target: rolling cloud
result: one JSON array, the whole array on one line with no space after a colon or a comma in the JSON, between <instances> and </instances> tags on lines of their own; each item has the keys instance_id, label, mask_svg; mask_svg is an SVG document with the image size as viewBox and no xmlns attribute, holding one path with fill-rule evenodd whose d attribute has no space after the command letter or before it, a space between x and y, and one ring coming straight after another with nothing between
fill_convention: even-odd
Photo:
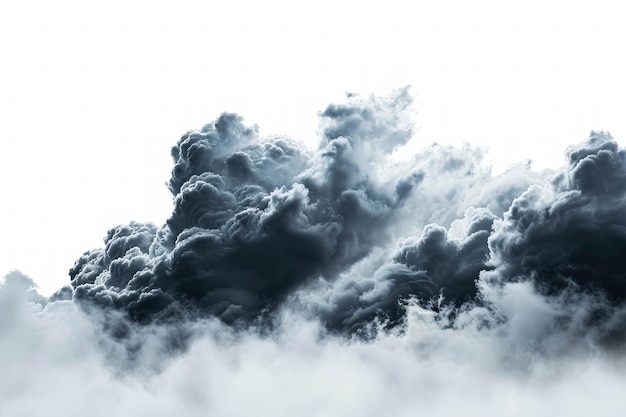
<instances>
[{"instance_id":1,"label":"rolling cloud","mask_svg":"<svg viewBox=\"0 0 626 417\"><path fill-rule=\"evenodd\" d=\"M75 299L81 302L124 310L132 319L143 322L186 313L216 316L228 322L256 317L262 312L275 307L296 288L319 276L332 278L391 238L386 231L422 177L410 172L395 178L381 179L376 171L377 161L382 161L397 147L407 142L411 135L408 111L412 100L405 89L388 98L350 99L348 104L329 106L321 115L321 145L312 155L286 138L260 139L254 127L245 127L240 116L225 114L199 131L192 131L183 136L171 152L175 162L169 187L174 197L174 211L162 228L135 223L112 229L105 240L105 247L82 255L70 273Z\"/></svg>"},{"instance_id":2,"label":"rolling cloud","mask_svg":"<svg viewBox=\"0 0 626 417\"><path fill-rule=\"evenodd\" d=\"M70 284L50 297L39 296L31 279L14 271L0 285L0 415L40 414L45 410L64 410L58 415L79 415L92 407L88 400L97 394L101 400L95 415L168 415L184 408L186 415L413 415L417 411L450 414L463 408L468 415L492 415L509 406L513 415L549 415L542 405L547 394L555 401L552 412L581 415L578 398L593 394L605 415L617 415L616 397L626 386L621 369L626 345L626 218L626 152L607 132L592 132L588 139L567 149L565 165L557 171L535 172L524 162L494 176L482 160L483 150L468 146L457 148L432 144L408 158L398 158L413 135L412 97L405 87L385 97L349 95L345 103L330 105L319 114L319 146L313 150L288 137L260 137L256 126L247 126L241 116L227 112L201 129L187 132L172 149L173 168L167 185L173 196L173 214L161 226L134 222L109 229L102 247L84 253L70 270ZM52 381L69 377L67 391L81 394L66 400Z\"/></svg>"}]
</instances>

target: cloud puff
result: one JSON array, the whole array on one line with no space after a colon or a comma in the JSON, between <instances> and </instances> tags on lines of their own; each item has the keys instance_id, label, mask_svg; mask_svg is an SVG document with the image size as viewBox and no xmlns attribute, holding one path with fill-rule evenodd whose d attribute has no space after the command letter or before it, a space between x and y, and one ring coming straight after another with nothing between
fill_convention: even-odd
<instances>
[{"instance_id":1,"label":"cloud puff","mask_svg":"<svg viewBox=\"0 0 626 417\"><path fill-rule=\"evenodd\" d=\"M240 116L228 112L199 130L186 133L172 149L174 165L168 186L173 196L173 212L162 226L134 222L109 229L103 247L84 253L70 270L71 285L46 298L37 293L33 280L15 271L0 283L0 415L130 415L353 415L412 415L416 413L484 415L619 415L622 405L615 400L626 387L623 355L626 344L626 268L621 256L626 246L626 152L607 133L593 132L589 139L566 150L567 164L559 171L534 172L526 162L495 176L482 161L483 151L467 145L460 148L432 144L401 163L393 157L412 137L411 98L406 88L384 97L349 95L345 103L331 105L320 113L320 145L312 151L285 137L260 138L256 126L246 126Z\"/></svg>"},{"instance_id":2,"label":"cloud puff","mask_svg":"<svg viewBox=\"0 0 626 417\"><path fill-rule=\"evenodd\" d=\"M567 150L568 163L565 168L553 177L548 187L532 187L516 199L489 241L494 263L501 266L501 273L508 279L532 274L534 279L545 292L556 291L570 281L590 289L602 289L611 298L622 301L626 296L626 266L622 258L623 249L626 245L626 217L624 213L626 192L626 154L608 134L592 132L589 140Z\"/></svg>"},{"instance_id":3,"label":"cloud puff","mask_svg":"<svg viewBox=\"0 0 626 417\"><path fill-rule=\"evenodd\" d=\"M385 97L349 95L345 103L329 105L320 115L320 143L316 150L306 149L290 138L260 138L256 126L246 126L240 116L228 112L198 131L187 132L172 149L174 165L168 186L173 195L173 212L162 227L132 222L109 230L103 248L84 253L70 271L74 300L87 311L94 309L122 315L140 324L167 323L215 316L225 323L248 326L287 308L317 318L329 328L348 335L405 325L408 306L415 304L448 314L446 320L461 319L467 311L490 311L493 317L503 317L494 294L501 294L513 282L532 282L536 291L558 304L584 293L590 307L587 328L604 328L612 341L621 340L619 326L610 329L595 317L613 317L626 295L620 254L626 242L623 209L625 178L624 151L606 133L593 133L588 140L567 150L567 165L558 172L534 172L524 162L495 177L482 161L483 151L469 146L458 148L433 144L402 163L395 161L392 155L412 138L412 99L406 87ZM115 334L126 335L128 331L115 327Z\"/></svg>"},{"instance_id":4,"label":"cloud puff","mask_svg":"<svg viewBox=\"0 0 626 417\"><path fill-rule=\"evenodd\" d=\"M387 256L379 254L373 256L363 270L356 268L345 274L336 282L321 281L317 286L304 289L296 295L297 301L318 316L332 329L353 331L365 328L379 318L387 327L401 324L406 314L406 301L416 299L431 307L441 306L442 302L460 305L475 298L477 291L476 282L481 271L491 269L486 264L488 257L488 240L495 217L489 210L469 208L463 220L458 221L452 226L462 234L454 238L444 227L433 224L426 225L420 237L412 237L402 240L394 252Z\"/></svg>"},{"instance_id":5,"label":"cloud puff","mask_svg":"<svg viewBox=\"0 0 626 417\"><path fill-rule=\"evenodd\" d=\"M579 331L595 331L597 338L608 344L623 344L626 340L626 331L621 323L626 292L626 268L621 255L626 246L625 185L626 165L625 152L608 133L592 132L588 140L567 150L567 165L542 186L533 186L516 198L502 220L498 220L489 239L490 263L496 270L485 274L484 280L492 285L529 280L540 293L561 301L562 322L568 325L575 315L583 316L586 324ZM571 309L571 305L578 305L579 310L576 314Z\"/></svg>"},{"instance_id":6,"label":"cloud puff","mask_svg":"<svg viewBox=\"0 0 626 417\"><path fill-rule=\"evenodd\" d=\"M436 313L416 306L409 308L405 333L382 332L367 342L331 336L316 322L303 319L301 315L281 314L278 325L268 334L251 329L238 332L214 319L178 323L177 327L194 332L185 351L166 349L162 339L172 336L164 324L139 325L131 322L132 340L142 340L136 351L129 351L129 338L121 342L102 332L97 311L86 314L71 301L57 301L43 305L32 299L33 289L27 279L12 277L0 284L1 318L10 318L0 332L0 415L129 416L140 414L167 416L178 412L190 416L260 416L321 414L331 416L357 415L372 416L386 415L411 416L420 413L480 415L545 416L558 415L619 415L622 409L619 396L626 386L623 356L609 357L588 351L573 355L539 355L528 347L528 338L545 327L553 307L527 283L513 283L500 295L501 305L511 319L495 327L478 327L480 314L475 310L472 325L443 326ZM515 313L534 311L533 315Z\"/></svg>"},{"instance_id":7,"label":"cloud puff","mask_svg":"<svg viewBox=\"0 0 626 417\"><path fill-rule=\"evenodd\" d=\"M190 315L213 315L228 322L253 318L273 308L297 287L320 275L331 278L365 256L376 246L388 240L387 227L421 178L411 172L383 181L370 165L382 163L387 155L411 138L410 116L411 98L403 88L385 99L350 97L347 104L329 106L321 115L322 136L319 149L311 153L287 138L260 139L254 127L246 127L239 115L225 114L200 130L186 133L172 150L174 165L169 187L174 196L174 211L163 227L134 223L111 229L105 240L105 248L85 253L70 271L75 300L127 312L135 321L146 322Z\"/></svg>"}]
</instances>

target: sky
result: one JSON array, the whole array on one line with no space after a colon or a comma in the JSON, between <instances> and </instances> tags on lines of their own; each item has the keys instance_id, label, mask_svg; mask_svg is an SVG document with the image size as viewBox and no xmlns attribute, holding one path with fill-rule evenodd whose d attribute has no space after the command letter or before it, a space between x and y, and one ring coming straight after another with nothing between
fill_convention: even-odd
<instances>
[{"instance_id":1,"label":"sky","mask_svg":"<svg viewBox=\"0 0 626 417\"><path fill-rule=\"evenodd\" d=\"M479 415L620 415L617 397L624 388L626 269L623 265L626 188L626 141L625 24L620 8L610 1L241 1L0 1L0 118L3 239L0 248L0 344L0 400L0 415L81 415L87 407L96 415L207 415L410 415L416 412Z\"/></svg>"},{"instance_id":2,"label":"sky","mask_svg":"<svg viewBox=\"0 0 626 417\"><path fill-rule=\"evenodd\" d=\"M316 145L317 114L329 103L342 99L346 92L383 94L409 84L416 99L416 148L436 142L488 146L498 168L530 158L537 168L562 166L564 147L581 140L593 129L609 130L619 142L626 134L622 111L626 103L626 84L620 81L626 67L623 18L612 2L389 1L343 2L206 2L200 1L164 2L3 1L0 6L2 110L2 188L7 203L1 208L4 225L1 271L17 268L33 277L47 293L68 282L67 271L83 251L100 245L108 227L133 220L163 222L172 207L164 184L171 168L169 149L184 132L201 127L226 110L241 114L249 124L258 124L262 134L285 134Z\"/></svg>"}]
</instances>

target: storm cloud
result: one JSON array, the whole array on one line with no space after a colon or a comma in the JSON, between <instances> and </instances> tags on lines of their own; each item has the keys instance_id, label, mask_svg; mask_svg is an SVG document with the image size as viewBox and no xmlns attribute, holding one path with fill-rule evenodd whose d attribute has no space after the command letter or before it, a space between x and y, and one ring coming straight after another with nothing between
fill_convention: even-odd
<instances>
[{"instance_id":1,"label":"storm cloud","mask_svg":"<svg viewBox=\"0 0 626 417\"><path fill-rule=\"evenodd\" d=\"M490 247L494 263L500 265L502 275L508 280L531 275L541 289L549 293L557 291L570 281L589 290L603 290L608 297L616 301L622 301L626 296L626 265L623 261L623 252L626 247L626 207L624 203L626 195L626 151L620 148L609 134L592 132L588 140L567 150L567 166L550 178L548 186L530 188L516 199L490 239Z\"/></svg>"},{"instance_id":2,"label":"storm cloud","mask_svg":"<svg viewBox=\"0 0 626 417\"><path fill-rule=\"evenodd\" d=\"M595 397L599 414L618 415L619 405L614 399L625 388L623 352L626 346L626 218L626 152L607 132L592 132L586 140L567 149L562 169L536 172L524 161L495 176L483 160L484 150L470 146L423 145L412 156L404 157L414 136L414 108L406 87L385 97L349 95L344 103L332 104L319 113L319 143L314 150L289 137L263 137L238 114L225 113L199 130L187 131L172 149L173 168L167 186L172 195L172 214L160 225L132 222L110 228L102 246L82 254L70 270L70 284L48 297L38 294L34 281L14 270L0 284L0 415L30 415L63 409L62 415L83 415L96 393L100 400L92 415L167 415L184 410L186 415L414 415L417 410L426 413L500 415L505 407L514 415L577 415L586 406L578 398ZM543 407L549 394L553 409Z\"/></svg>"},{"instance_id":3,"label":"storm cloud","mask_svg":"<svg viewBox=\"0 0 626 417\"><path fill-rule=\"evenodd\" d=\"M134 321L147 322L191 314L218 316L226 321L255 318L261 313L272 309L297 287L318 276L332 278L390 238L387 228L421 179L420 175L411 172L389 179L382 179L375 167L411 137L410 111L412 99L405 88L385 98L371 97L367 99L351 97L346 104L329 106L321 115L321 141L317 151L308 151L287 138L259 139L255 127L246 127L241 117L234 114L223 114L214 122L184 135L172 150L174 165L168 186L174 197L174 211L163 227L134 223L111 229L105 240L105 247L84 254L70 272L76 301L125 311Z\"/></svg>"},{"instance_id":4,"label":"storm cloud","mask_svg":"<svg viewBox=\"0 0 626 417\"><path fill-rule=\"evenodd\" d=\"M384 97L348 95L345 103L331 104L319 114L319 145L312 150L287 137L260 138L257 126L246 126L242 117L228 112L199 130L186 133L171 150L174 164L168 185L173 197L173 212L162 227L134 222L109 229L104 247L82 254L70 272L73 299L88 312L96 309L117 314L144 325L214 317L237 327L273 320L282 310L297 311L344 335L366 334L373 328L404 328L409 306L418 305L455 321L471 310L490 311L495 323L502 318L492 294L502 294L511 284L524 283L551 302L585 296L596 307L590 308L584 329L603 328L612 340L623 340L621 325L605 327L622 308L626 290L626 267L620 256L626 246L624 204L626 188L624 152L607 132L593 132L587 140L566 150L566 165L558 171L535 172L524 162L494 177L484 162L481 148L432 145L401 161L394 157L413 138L413 106L408 87Z\"/></svg>"}]
</instances>

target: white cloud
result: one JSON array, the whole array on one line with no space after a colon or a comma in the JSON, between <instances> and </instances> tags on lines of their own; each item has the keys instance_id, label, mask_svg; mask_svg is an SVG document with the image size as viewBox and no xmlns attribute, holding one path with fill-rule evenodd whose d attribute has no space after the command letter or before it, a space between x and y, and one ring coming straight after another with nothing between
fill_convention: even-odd
<instances>
[{"instance_id":1,"label":"white cloud","mask_svg":"<svg viewBox=\"0 0 626 417\"><path fill-rule=\"evenodd\" d=\"M4 318L9 314L12 320L3 326L0 341L0 396L0 416L50 415L55 416L116 416L184 414L190 416L265 416L320 415L408 416L423 414L485 416L620 415L622 408L618 400L626 385L623 359L587 349L577 353L554 356L524 349L525 340L537 337L522 328L546 320L546 315L523 317L527 324L504 326L490 331L471 326L454 330L440 327L432 315L417 311L411 316L407 334L383 334L369 342L328 337L318 325L286 312L282 324L273 332L263 336L253 330L237 333L211 321L193 324L194 340L188 350L174 354L158 352L164 329L146 327L133 329L144 342L142 353L131 362L124 362L122 343L102 334L96 321L77 310L72 302L55 302L44 307L24 299L24 293L5 285L0 288ZM520 314L540 300L527 289L516 287L516 303L506 304L510 315ZM13 301L8 309L7 296Z\"/></svg>"}]
</instances>

